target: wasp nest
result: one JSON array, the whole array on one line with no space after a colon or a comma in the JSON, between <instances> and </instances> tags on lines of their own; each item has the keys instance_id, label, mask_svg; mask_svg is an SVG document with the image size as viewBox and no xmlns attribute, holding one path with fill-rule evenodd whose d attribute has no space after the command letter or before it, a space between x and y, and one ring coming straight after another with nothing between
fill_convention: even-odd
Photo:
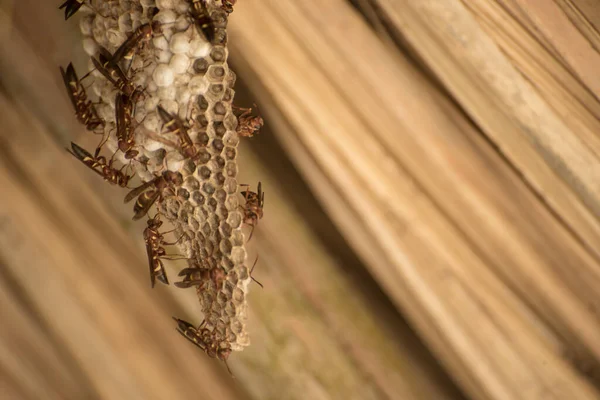
<instances>
[{"instance_id":1,"label":"wasp nest","mask_svg":"<svg viewBox=\"0 0 600 400\"><path fill-rule=\"evenodd\" d=\"M89 63L94 79L91 90L99 98L94 110L104 123L100 128L109 139L104 147L116 153L115 159L131 166L142 181L149 182L171 170L178 178L170 181L156 202L159 211L176 229L180 249L188 259L189 266L179 274L193 282L193 270L199 276L212 276L201 284L190 284L182 287L196 287L205 320L203 326L211 332L212 338L226 348L239 351L250 343L246 330L247 308L246 296L251 277L247 266L242 225L245 219L237 182L238 121L232 110L235 76L227 64L228 55L226 26L230 2L218 0L114 0L110 1L93 1L82 9L81 29L85 51L100 62ZM144 25L149 33L118 64L137 93L133 98L133 111L127 123L131 126L130 154L124 151L117 138L119 97L123 91L98 68ZM177 131L168 126L178 120L187 132L195 149L187 155ZM208 36L198 26L198 15L194 16L194 7L206 10L214 27ZM81 6L72 0L65 11ZM214 274L222 274L222 281L217 283Z\"/></svg>"}]
</instances>

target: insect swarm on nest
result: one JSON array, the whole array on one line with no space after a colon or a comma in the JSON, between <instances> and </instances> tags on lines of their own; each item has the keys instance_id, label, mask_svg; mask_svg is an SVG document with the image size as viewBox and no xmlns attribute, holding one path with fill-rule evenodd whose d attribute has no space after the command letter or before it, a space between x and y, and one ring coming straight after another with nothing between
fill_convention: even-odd
<instances>
[{"instance_id":1,"label":"insect swarm on nest","mask_svg":"<svg viewBox=\"0 0 600 400\"><path fill-rule=\"evenodd\" d=\"M134 200L133 220L143 219L153 207L161 217L149 217L143 229L151 284L170 282L163 264L167 251L160 223L170 223L183 233L177 245L188 258L199 263L200 255L208 252L208 241L218 249L208 269L192 263L189 268L207 269L197 279L207 282L199 302L211 331L202 330L207 355L225 358L232 351L239 351L250 344L246 328L247 310L246 293L250 278L247 273L245 245L241 225L232 222L244 220L244 212L238 207L239 187L237 179L238 144L232 107L235 77L227 62L227 19L235 1L200 0L147 1L128 0L90 2L68 1L63 6L71 16L81 7L80 27L85 38L84 49L89 56L94 79L90 84L89 94L97 96L97 101L91 104L76 76L66 67L63 77L79 119L90 129L103 132L107 147L114 153L109 162L98 154L92 155L79 149L71 151L81 162L112 183L133 187L125 196L125 203ZM131 178L116 167L121 162L143 181L132 186ZM231 222L228 236L221 235L220 227Z\"/></svg>"}]
</instances>

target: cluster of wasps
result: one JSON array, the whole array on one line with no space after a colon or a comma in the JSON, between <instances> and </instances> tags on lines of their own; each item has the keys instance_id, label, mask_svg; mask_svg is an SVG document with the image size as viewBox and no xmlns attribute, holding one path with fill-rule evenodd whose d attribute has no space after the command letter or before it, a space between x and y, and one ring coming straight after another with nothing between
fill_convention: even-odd
<instances>
[{"instance_id":1,"label":"cluster of wasps","mask_svg":"<svg viewBox=\"0 0 600 400\"><path fill-rule=\"evenodd\" d=\"M115 87L116 136L118 148L109 160L100 154L102 148L108 137L104 138L105 120L99 117L92 101L88 99L86 92L71 62L65 69L60 67L61 74L77 118L90 132L103 136L93 155L75 143L71 143L71 149L67 149L72 155L111 184L131 189L125 197L126 203L136 198L133 220L142 219L157 201L161 202L166 191L175 191L183 182L182 174L168 170L132 189L128 186L134 175L123 171L140 154L136 148L133 121L136 104L145 97L144 89L133 85L129 71L125 72L121 66L146 46L155 35L161 34L161 25L158 21L142 25L132 32L112 55L108 50L101 48L97 57L92 57L93 66ZM164 246L176 244L181 238L172 243L165 242L164 235L169 232L159 232L163 223L158 212L153 218L149 218L143 234L146 245L150 273L151 287L157 280L168 286L169 282L162 260L167 256ZM205 327L204 323L197 327L183 320L174 317L178 332L204 351L209 356L226 362L231 352L229 345L217 339L214 333ZM157 112L163 123L162 133L175 135L178 139L176 146L185 159L197 159L199 145L190 138L187 125L176 115L170 113L158 104ZM174 283L179 288L204 287L211 281L220 291L226 278L226 273L222 268L204 263L183 269L179 274L183 281ZM240 192L245 200L242 210L244 223L252 227L250 238L258 221L263 215L264 195L260 181L256 192L250 190L249 185L240 185L246 189ZM215 37L215 27L204 0L187 0L190 4L189 16L199 32L211 43ZM252 108L236 108L238 112L238 135L251 138L263 125L262 117L252 115ZM67 0L58 9L65 9L65 19L69 19L85 4L85 0ZM130 163L118 169L114 165L114 157L119 150ZM221 7L228 13L232 12L236 0L222 0Z\"/></svg>"}]
</instances>

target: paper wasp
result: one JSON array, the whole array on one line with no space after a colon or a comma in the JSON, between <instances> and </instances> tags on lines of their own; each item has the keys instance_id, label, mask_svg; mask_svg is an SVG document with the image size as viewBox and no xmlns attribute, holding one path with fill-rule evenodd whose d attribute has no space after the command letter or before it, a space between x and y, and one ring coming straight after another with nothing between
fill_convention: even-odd
<instances>
[{"instance_id":1,"label":"paper wasp","mask_svg":"<svg viewBox=\"0 0 600 400\"><path fill-rule=\"evenodd\" d=\"M175 282L175 286L181 288L189 288L193 286L199 286L202 290L211 280L215 285L216 289L219 291L223 288L223 283L226 279L226 272L221 268L217 266L211 266L209 262L211 259L201 259L203 266L198 266L197 262L189 259L187 263L193 266L181 270L178 275L184 279L180 282ZM214 255L216 249L216 245L212 251Z\"/></svg>"},{"instance_id":2,"label":"paper wasp","mask_svg":"<svg viewBox=\"0 0 600 400\"><path fill-rule=\"evenodd\" d=\"M239 206L243 209L244 215L244 223L252 226L252 231L248 240L252 237L253 232L254 228L257 224L259 219L263 218L264 196L264 192L262 192L261 183L259 181L257 189L257 193L249 190L239 192L244 196L245 202L245 206ZM243 184L242 186L249 188L249 185Z\"/></svg>"},{"instance_id":3,"label":"paper wasp","mask_svg":"<svg viewBox=\"0 0 600 400\"><path fill-rule=\"evenodd\" d=\"M180 334L200 348L204 351L206 351L207 345L198 329L188 322L184 320L172 317L177 323L177 330Z\"/></svg>"},{"instance_id":4,"label":"paper wasp","mask_svg":"<svg viewBox=\"0 0 600 400\"><path fill-rule=\"evenodd\" d=\"M111 159L108 163L105 157L99 155L100 147L97 148L94 157L84 149L72 142L71 143L72 151L68 149L66 150L95 172L104 178L108 182L125 188L130 180L133 176L126 175L120 170L113 168L113 160Z\"/></svg>"},{"instance_id":5,"label":"paper wasp","mask_svg":"<svg viewBox=\"0 0 600 400\"><path fill-rule=\"evenodd\" d=\"M259 116L251 116L252 110L251 108L237 108L243 111L238 117L238 123L237 132L239 136L246 137L253 137L254 133L259 131L264 124L264 120Z\"/></svg>"},{"instance_id":6,"label":"paper wasp","mask_svg":"<svg viewBox=\"0 0 600 400\"><path fill-rule=\"evenodd\" d=\"M72 63L69 63L65 71L61 66L60 68L61 74L70 99L75 109L76 115L79 121L86 126L88 130L93 131L97 128L104 125L104 121L99 118L91 101L87 100L87 96L85 91L77 76Z\"/></svg>"},{"instance_id":7,"label":"paper wasp","mask_svg":"<svg viewBox=\"0 0 600 400\"><path fill-rule=\"evenodd\" d=\"M187 0L190 4L191 9L190 14L198 31L211 43L214 41L216 28L206 5L206 0Z\"/></svg>"},{"instance_id":8,"label":"paper wasp","mask_svg":"<svg viewBox=\"0 0 600 400\"><path fill-rule=\"evenodd\" d=\"M100 48L99 58L91 57L93 63L96 69L122 93L129 97L134 104L136 103L142 95L142 89L134 87L133 83L127 78L119 66L112 63L111 60L112 57L106 49Z\"/></svg>"},{"instance_id":9,"label":"paper wasp","mask_svg":"<svg viewBox=\"0 0 600 400\"><path fill-rule=\"evenodd\" d=\"M237 0L222 0L222 4L221 8L226 12L229 14L233 12L233 6L235 5L236 1Z\"/></svg>"},{"instance_id":10,"label":"paper wasp","mask_svg":"<svg viewBox=\"0 0 600 400\"><path fill-rule=\"evenodd\" d=\"M137 156L139 152L132 147L135 145L134 136L134 131L132 127L132 117L134 106L132 98L122 93L118 93L115 101L116 123L116 134L118 142L118 147L125 155L125 159L131 159Z\"/></svg>"},{"instance_id":11,"label":"paper wasp","mask_svg":"<svg viewBox=\"0 0 600 400\"><path fill-rule=\"evenodd\" d=\"M169 284L165 269L163 264L161 258L165 256L166 252L163 245L171 245L176 244L179 240L172 243L167 243L163 241L164 235L157 230L162 226L163 223L160 219L160 214L157 213L155 217L148 220L147 225L143 233L144 238L146 245L147 252L150 270L151 286L154 287L156 279L167 285Z\"/></svg>"},{"instance_id":12,"label":"paper wasp","mask_svg":"<svg viewBox=\"0 0 600 400\"><path fill-rule=\"evenodd\" d=\"M146 42L151 39L153 35L162 33L161 24L158 20L153 22L142 25L132 32L126 40L125 40L108 61L112 66L116 66L123 59L131 59L136 48L140 48Z\"/></svg>"},{"instance_id":13,"label":"paper wasp","mask_svg":"<svg viewBox=\"0 0 600 400\"><path fill-rule=\"evenodd\" d=\"M180 334L202 350L211 358L217 358L224 362L230 374L233 375L227 363L227 360L230 355L232 350L227 343L226 347L222 347L223 342L220 342L215 339L213 334L207 328L201 329L204 324L204 322L197 328L188 322L184 320L172 317L177 323L177 330Z\"/></svg>"},{"instance_id":14,"label":"paper wasp","mask_svg":"<svg viewBox=\"0 0 600 400\"><path fill-rule=\"evenodd\" d=\"M183 182L183 178L180 173L167 170L160 176L154 178L153 180L146 182L130 191L126 196L124 200L127 203L137 196L138 198L134 207L134 215L133 220L137 220L143 217L148 212L151 207L162 195L163 191L171 185L180 186Z\"/></svg>"},{"instance_id":15,"label":"paper wasp","mask_svg":"<svg viewBox=\"0 0 600 400\"><path fill-rule=\"evenodd\" d=\"M175 286L179 288L189 288L194 286L198 286L200 290L203 290L208 282L212 281L218 291L220 291L227 276L223 268L217 266L210 268L200 268L196 266L182 269L177 276L183 277L183 280L179 282L175 282ZM252 273L259 258L257 257L250 271L250 278L262 288L264 286L258 281L252 277Z\"/></svg>"},{"instance_id":16,"label":"paper wasp","mask_svg":"<svg viewBox=\"0 0 600 400\"><path fill-rule=\"evenodd\" d=\"M215 267L208 269L204 268L192 267L182 269L177 276L183 277L182 282L175 282L175 286L179 288L189 288L193 286L199 286L201 290L205 288L206 284L211 281L215 284L217 290L220 291L226 278L226 273L221 267Z\"/></svg>"},{"instance_id":17,"label":"paper wasp","mask_svg":"<svg viewBox=\"0 0 600 400\"><path fill-rule=\"evenodd\" d=\"M186 158L194 159L197 155L198 151L193 142L188 134L186 126L184 124L178 116L171 114L165 110L162 106L158 105L157 109L160 117L164 123L163 128L166 129L166 133L174 133L179 137L180 141L180 145L179 145L181 154Z\"/></svg>"}]
</instances>

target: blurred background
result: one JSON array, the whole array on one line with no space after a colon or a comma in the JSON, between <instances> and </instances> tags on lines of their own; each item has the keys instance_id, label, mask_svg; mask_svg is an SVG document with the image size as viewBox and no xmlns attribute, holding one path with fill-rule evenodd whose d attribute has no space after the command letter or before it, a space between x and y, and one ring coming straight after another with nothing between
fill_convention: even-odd
<instances>
[{"instance_id":1,"label":"blurred background","mask_svg":"<svg viewBox=\"0 0 600 400\"><path fill-rule=\"evenodd\" d=\"M249 245L249 261L260 255L254 275L265 287L251 284L249 326L252 346L229 357L233 380L222 363L208 357L175 333L172 314L198 324L202 319L194 291L160 286L150 290L141 223L131 223L131 205L122 205L125 191L106 184L64 152L70 140L92 149L98 142L75 119L58 70L72 61L79 71L87 68L76 16L65 22L59 1L1 0L0 15L0 399L600 399L600 321L598 315L600 280L600 147L599 4L588 0L444 0L238 0L229 22L229 62L237 76L235 104L247 108L256 103L266 124L259 135L242 142L239 158L240 181L254 185L260 180L266 194L265 211Z\"/></svg>"}]
</instances>

